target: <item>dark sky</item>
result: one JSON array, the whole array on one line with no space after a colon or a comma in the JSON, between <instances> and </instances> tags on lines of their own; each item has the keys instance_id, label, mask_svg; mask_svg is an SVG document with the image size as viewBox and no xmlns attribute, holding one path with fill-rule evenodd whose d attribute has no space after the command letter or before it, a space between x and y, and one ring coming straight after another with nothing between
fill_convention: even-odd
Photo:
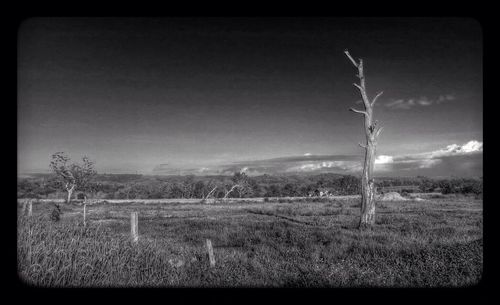
<instances>
[{"instance_id":1,"label":"dark sky","mask_svg":"<svg viewBox=\"0 0 500 305\"><path fill-rule=\"evenodd\" d=\"M362 117L348 111L349 107L361 108L359 94L354 86L356 70L342 52L347 48L353 56L363 58L369 94L373 96L380 90L385 91L375 107L375 116L384 127L379 143L378 154L397 159L403 156L423 154L445 149L449 145L482 142L482 37L480 25L472 19L316 19L281 18L169 19L40 18L26 20L18 31L18 168L20 172L47 172L51 154L63 150L76 160L85 154L95 161L98 171L120 173L131 172L152 173L154 169L177 170L214 169L226 165L307 155L338 156L358 156L363 153L357 142L364 141ZM482 171L482 153L480 167L476 161L471 166ZM442 171L456 167L452 164Z\"/></svg>"}]
</instances>

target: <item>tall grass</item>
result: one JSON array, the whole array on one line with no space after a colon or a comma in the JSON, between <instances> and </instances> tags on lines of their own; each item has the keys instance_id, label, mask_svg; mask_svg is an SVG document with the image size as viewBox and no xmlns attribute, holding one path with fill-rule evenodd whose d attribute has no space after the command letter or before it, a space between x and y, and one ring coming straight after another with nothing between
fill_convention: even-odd
<instances>
[{"instance_id":1,"label":"tall grass","mask_svg":"<svg viewBox=\"0 0 500 305\"><path fill-rule=\"evenodd\" d=\"M18 224L18 275L28 284L38 286L67 287L78 286L134 286L144 284L153 286L158 284L167 285L173 285L180 284L176 281L175 272L168 262L168 256L163 248L154 241L141 242L137 245L133 245L127 237L113 235L108 228L97 225L83 226L80 222L74 221L63 223L54 223L42 216L30 218L20 218Z\"/></svg>"},{"instance_id":2,"label":"tall grass","mask_svg":"<svg viewBox=\"0 0 500 305\"><path fill-rule=\"evenodd\" d=\"M325 227L311 226L273 217L273 221L254 221L218 219L171 219L168 224L157 218L143 219L140 225L142 234L138 245L132 244L125 231L121 233L93 223L85 227L77 219L54 223L45 216L19 218L18 231L18 268L20 277L28 284L39 286L63 287L184 286L216 286L335 287L372 286L413 287L465 286L478 283L482 272L482 240L476 231L457 233L458 229L440 224L439 219L423 221L428 215L409 223L404 215L381 217L379 224L373 231L359 232L347 225L349 215L338 218L345 223L341 226ZM203 245L206 238L212 239L217 263L215 268L211 268ZM274 213L298 216L289 209L277 209ZM325 213L324 217L333 217L329 206ZM471 224L471 230L483 224ZM253 217L271 217L252 214ZM308 218L309 210L303 210Z\"/></svg>"}]
</instances>

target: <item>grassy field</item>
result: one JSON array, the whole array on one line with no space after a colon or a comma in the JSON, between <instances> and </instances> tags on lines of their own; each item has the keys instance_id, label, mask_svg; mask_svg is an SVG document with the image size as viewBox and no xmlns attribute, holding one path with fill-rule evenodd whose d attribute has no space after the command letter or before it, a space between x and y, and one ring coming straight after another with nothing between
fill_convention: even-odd
<instances>
[{"instance_id":1,"label":"grassy field","mask_svg":"<svg viewBox=\"0 0 500 305\"><path fill-rule=\"evenodd\" d=\"M49 219L54 205L48 202L33 204L33 217L18 217L18 274L25 282L38 286L97 286L128 287L132 286L161 287L423 287L464 286L477 284L481 277L483 265L482 212L482 201L471 198L439 198L423 201L382 202L378 204L377 224L373 230L361 232L356 229L359 213L359 200L351 199L334 200L272 200L268 202L238 202L213 204L189 203L147 204L133 203L116 203L87 206L87 227L83 227L82 218L83 207L74 205L61 205L63 216L56 224ZM139 243L135 246L130 240L130 214L133 210L139 212ZM210 267L205 243L206 239L211 239L214 248L216 267Z\"/></svg>"}]
</instances>

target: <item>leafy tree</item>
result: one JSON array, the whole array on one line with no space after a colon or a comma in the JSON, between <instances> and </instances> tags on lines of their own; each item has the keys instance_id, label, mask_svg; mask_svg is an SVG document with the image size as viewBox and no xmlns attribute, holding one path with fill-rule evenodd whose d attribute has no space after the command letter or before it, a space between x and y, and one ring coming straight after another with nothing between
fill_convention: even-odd
<instances>
[{"instance_id":1,"label":"leafy tree","mask_svg":"<svg viewBox=\"0 0 500 305\"><path fill-rule=\"evenodd\" d=\"M194 184L193 189L193 197L196 198L204 198L205 196L205 191L208 195L209 189L207 193L206 191L206 187L204 182L202 181L198 181Z\"/></svg>"},{"instance_id":2,"label":"leafy tree","mask_svg":"<svg viewBox=\"0 0 500 305\"><path fill-rule=\"evenodd\" d=\"M170 198L182 198L183 194L183 189L178 183L174 183L170 188L169 193Z\"/></svg>"},{"instance_id":3,"label":"leafy tree","mask_svg":"<svg viewBox=\"0 0 500 305\"><path fill-rule=\"evenodd\" d=\"M339 179L338 182L339 188L342 195L346 195L357 194L361 191L360 186L360 179L354 176L348 175L346 175Z\"/></svg>"},{"instance_id":4,"label":"leafy tree","mask_svg":"<svg viewBox=\"0 0 500 305\"><path fill-rule=\"evenodd\" d=\"M194 180L194 176L190 175L190 176L185 177L184 181L183 181L181 186L183 191L182 190L183 193L182 198L192 198L194 193L194 187L195 183Z\"/></svg>"},{"instance_id":5,"label":"leafy tree","mask_svg":"<svg viewBox=\"0 0 500 305\"><path fill-rule=\"evenodd\" d=\"M266 186L266 190L265 197L280 197L281 195L281 191L278 185L276 184L272 184L267 187Z\"/></svg>"},{"instance_id":6,"label":"leafy tree","mask_svg":"<svg viewBox=\"0 0 500 305\"><path fill-rule=\"evenodd\" d=\"M255 179L249 178L248 183L249 181L249 188L251 191L251 197L260 197L262 194L262 188L257 182Z\"/></svg>"},{"instance_id":7,"label":"leafy tree","mask_svg":"<svg viewBox=\"0 0 500 305\"><path fill-rule=\"evenodd\" d=\"M94 177L97 174L94 168L94 163L85 156L82 159L84 164L75 164L77 163L68 164L70 158L63 152L57 152L52 155L52 160L50 164L50 168L64 187L64 188L67 193L67 197L66 201L68 204L71 200L72 195L75 190L88 191L88 187L90 182Z\"/></svg>"},{"instance_id":8,"label":"leafy tree","mask_svg":"<svg viewBox=\"0 0 500 305\"><path fill-rule=\"evenodd\" d=\"M282 194L287 197L294 197L299 195L298 188L299 187L295 184L291 183L288 183L284 185L283 189Z\"/></svg>"}]
</instances>

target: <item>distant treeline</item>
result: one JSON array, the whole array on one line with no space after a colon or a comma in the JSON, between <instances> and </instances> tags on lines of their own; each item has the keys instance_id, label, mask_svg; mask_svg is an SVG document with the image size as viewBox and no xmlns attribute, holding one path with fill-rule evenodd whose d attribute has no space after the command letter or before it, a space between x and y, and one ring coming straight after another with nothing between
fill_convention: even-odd
<instances>
[{"instance_id":1,"label":"distant treeline","mask_svg":"<svg viewBox=\"0 0 500 305\"><path fill-rule=\"evenodd\" d=\"M85 193L88 198L113 199L203 198L213 189L217 186L212 196L222 198L234 183L231 176L153 176L122 174L100 174L94 179ZM333 195L355 195L360 193L360 178L348 175L327 174L305 176L275 176L265 175L246 178L245 191L233 192L227 197L240 197L244 198L261 197L301 197L318 195L325 191ZM483 178L466 178L432 179L420 176L412 178L376 178L376 184L380 192L396 189L401 192L440 192L444 194L455 193L480 195L483 191ZM55 176L47 174L41 174L26 178L18 178L17 198L64 198L64 192ZM76 196L82 196L81 192L76 192Z\"/></svg>"}]
</instances>

